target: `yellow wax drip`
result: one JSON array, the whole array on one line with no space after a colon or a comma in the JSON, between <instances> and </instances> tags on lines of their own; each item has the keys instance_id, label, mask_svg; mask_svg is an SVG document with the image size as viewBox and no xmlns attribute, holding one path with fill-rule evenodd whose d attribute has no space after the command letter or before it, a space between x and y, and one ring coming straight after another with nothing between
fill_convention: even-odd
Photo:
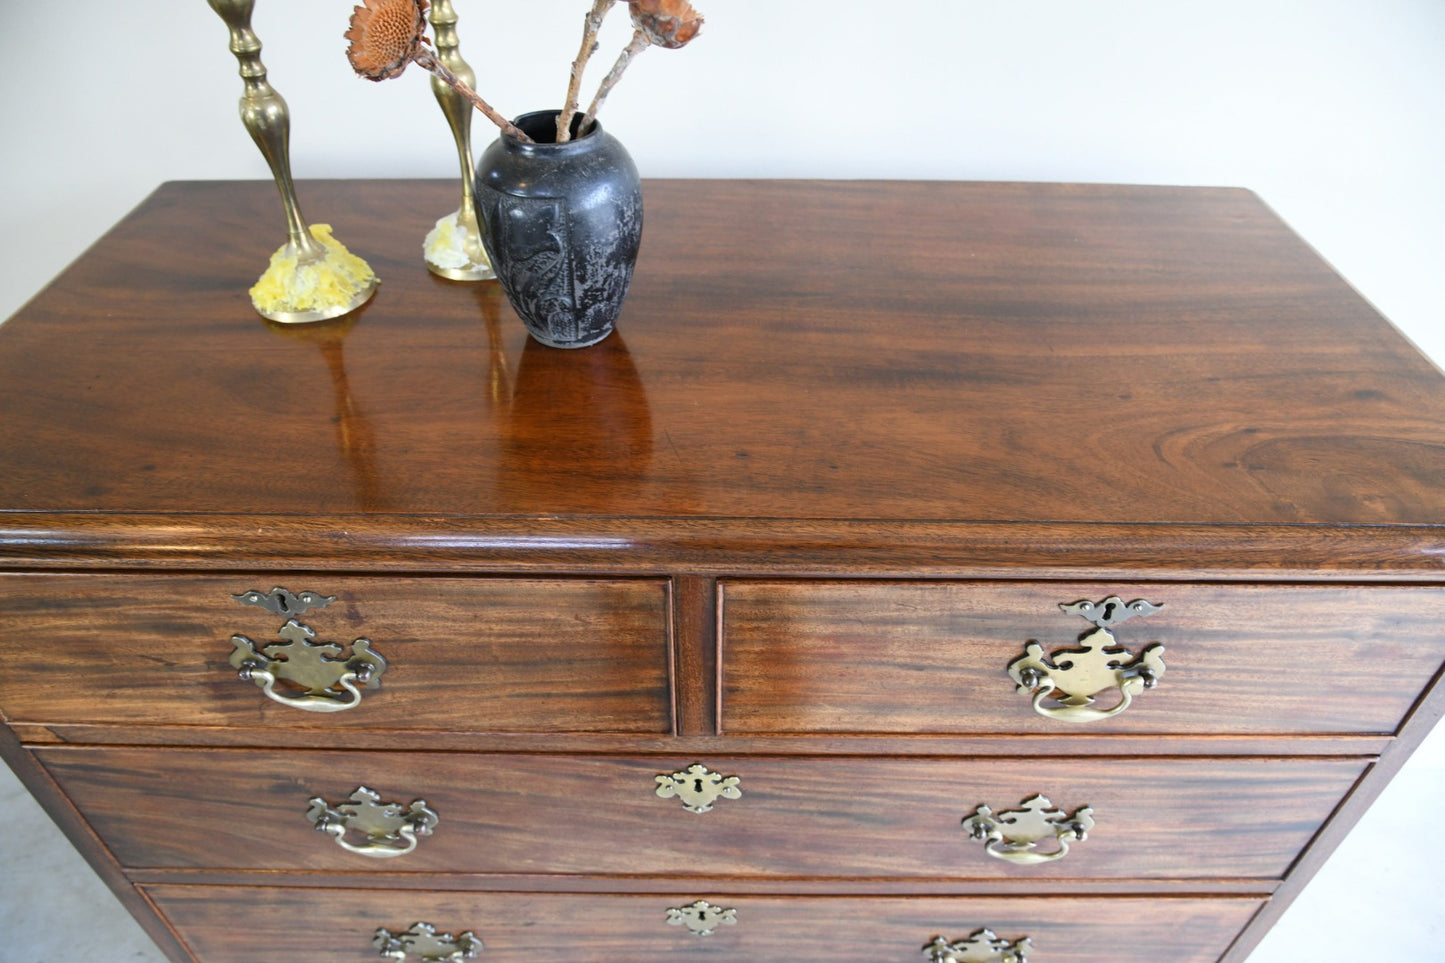
<instances>
[{"instance_id":1,"label":"yellow wax drip","mask_svg":"<svg viewBox=\"0 0 1445 963\"><path fill-rule=\"evenodd\" d=\"M458 219L459 211L440 218L426 237L423 245L424 257L427 262L441 268L454 269L466 268L472 264L471 258L466 249L469 231Z\"/></svg>"},{"instance_id":2,"label":"yellow wax drip","mask_svg":"<svg viewBox=\"0 0 1445 963\"><path fill-rule=\"evenodd\" d=\"M375 280L376 276L366 261L351 253L338 241L332 237L330 224L315 224L310 226L311 235L327 248L324 260L298 266L296 254L289 244L284 245L272 255L269 266L249 292L256 309L263 314L294 313L331 310L348 305Z\"/></svg>"}]
</instances>

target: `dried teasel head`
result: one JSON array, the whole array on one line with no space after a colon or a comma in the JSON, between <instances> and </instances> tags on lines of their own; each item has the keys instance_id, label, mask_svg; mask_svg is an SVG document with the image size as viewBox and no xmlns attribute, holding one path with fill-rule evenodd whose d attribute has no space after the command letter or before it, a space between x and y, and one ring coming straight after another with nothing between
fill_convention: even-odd
<instances>
[{"instance_id":1,"label":"dried teasel head","mask_svg":"<svg viewBox=\"0 0 1445 963\"><path fill-rule=\"evenodd\" d=\"M347 52L348 59L357 74L373 81L379 81L399 76L426 43L425 32L429 0L366 0L354 8L345 37L350 43Z\"/></svg>"},{"instance_id":2,"label":"dried teasel head","mask_svg":"<svg viewBox=\"0 0 1445 963\"><path fill-rule=\"evenodd\" d=\"M651 44L671 49L681 48L696 36L704 23L704 19L687 0L630 0L629 6L634 27L644 35Z\"/></svg>"}]
</instances>

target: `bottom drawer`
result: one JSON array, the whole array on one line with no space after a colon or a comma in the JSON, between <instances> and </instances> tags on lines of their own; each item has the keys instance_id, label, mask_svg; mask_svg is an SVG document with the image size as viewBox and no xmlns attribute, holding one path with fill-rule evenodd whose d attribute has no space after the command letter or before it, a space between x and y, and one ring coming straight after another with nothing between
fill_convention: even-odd
<instances>
[{"instance_id":1,"label":"bottom drawer","mask_svg":"<svg viewBox=\"0 0 1445 963\"><path fill-rule=\"evenodd\" d=\"M828 897L728 896L725 892L687 891L672 899L651 895L478 893L155 885L144 889L201 963L252 963L256 960L358 961L381 958L372 940L379 927L399 936L421 921L455 937L470 931L484 946L479 959L498 962L560 959L604 963L658 959L708 959L755 963L882 963L929 960L925 943L963 941L984 927L1008 943L1027 938L1029 963L1214 963L1259 907L1260 900L1239 898L899 897ZM732 913L732 923L715 922L711 935L695 935L687 924L687 908L700 900ZM994 959L960 953L956 959Z\"/></svg>"}]
</instances>

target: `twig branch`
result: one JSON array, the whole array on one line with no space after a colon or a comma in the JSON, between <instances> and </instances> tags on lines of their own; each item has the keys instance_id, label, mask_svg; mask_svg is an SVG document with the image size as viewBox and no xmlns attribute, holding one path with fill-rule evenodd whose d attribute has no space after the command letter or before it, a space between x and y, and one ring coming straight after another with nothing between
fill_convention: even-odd
<instances>
[{"instance_id":1,"label":"twig branch","mask_svg":"<svg viewBox=\"0 0 1445 963\"><path fill-rule=\"evenodd\" d=\"M579 127L579 131L585 131L591 127L599 110L607 96L620 79L623 73L634 57L650 45L650 41L642 30L636 30L631 41L621 53L613 67L604 78Z\"/></svg>"},{"instance_id":2,"label":"twig branch","mask_svg":"<svg viewBox=\"0 0 1445 963\"><path fill-rule=\"evenodd\" d=\"M558 116L556 142L561 143L569 141L571 124L579 106L578 99L583 73L588 62L599 46L597 35L605 17L617 0L596 0L584 20L584 32L579 54L572 64L567 94L562 111Z\"/></svg>"},{"instance_id":3,"label":"twig branch","mask_svg":"<svg viewBox=\"0 0 1445 963\"><path fill-rule=\"evenodd\" d=\"M415 63L441 80L470 102L490 120L500 128L503 133L525 143L534 143L532 139L494 109L454 73L436 58L430 50L422 48L412 58Z\"/></svg>"}]
</instances>

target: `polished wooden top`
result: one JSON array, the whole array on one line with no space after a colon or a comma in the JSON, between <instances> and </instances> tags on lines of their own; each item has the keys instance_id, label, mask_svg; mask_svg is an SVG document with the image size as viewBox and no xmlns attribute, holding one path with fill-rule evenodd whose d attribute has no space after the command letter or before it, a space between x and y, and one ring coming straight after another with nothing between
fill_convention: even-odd
<instances>
[{"instance_id":1,"label":"polished wooden top","mask_svg":"<svg viewBox=\"0 0 1445 963\"><path fill-rule=\"evenodd\" d=\"M306 540L317 559L337 537L360 537L404 551L526 551L573 539L598 553L668 546L765 549L812 540L814 554L920 536L919 561L950 545L960 565L1053 546L1077 562L1112 545L1152 544L1150 563L1208 540L1225 567L1236 552L1260 552L1248 565L1321 567L1354 552L1353 566L1438 570L1445 536L1445 378L1248 191L1038 184L648 181L642 258L616 334L595 348L564 352L530 343L497 286L450 283L424 271L420 238L456 200L454 183L435 181L338 181L301 184L304 209L373 265L384 283L371 304L345 321L287 328L260 320L245 295L282 237L280 207L270 182L165 184L0 330L0 560L124 552L126 541L178 559L207 537ZM1331 555L1342 531L1369 544Z\"/></svg>"}]
</instances>

